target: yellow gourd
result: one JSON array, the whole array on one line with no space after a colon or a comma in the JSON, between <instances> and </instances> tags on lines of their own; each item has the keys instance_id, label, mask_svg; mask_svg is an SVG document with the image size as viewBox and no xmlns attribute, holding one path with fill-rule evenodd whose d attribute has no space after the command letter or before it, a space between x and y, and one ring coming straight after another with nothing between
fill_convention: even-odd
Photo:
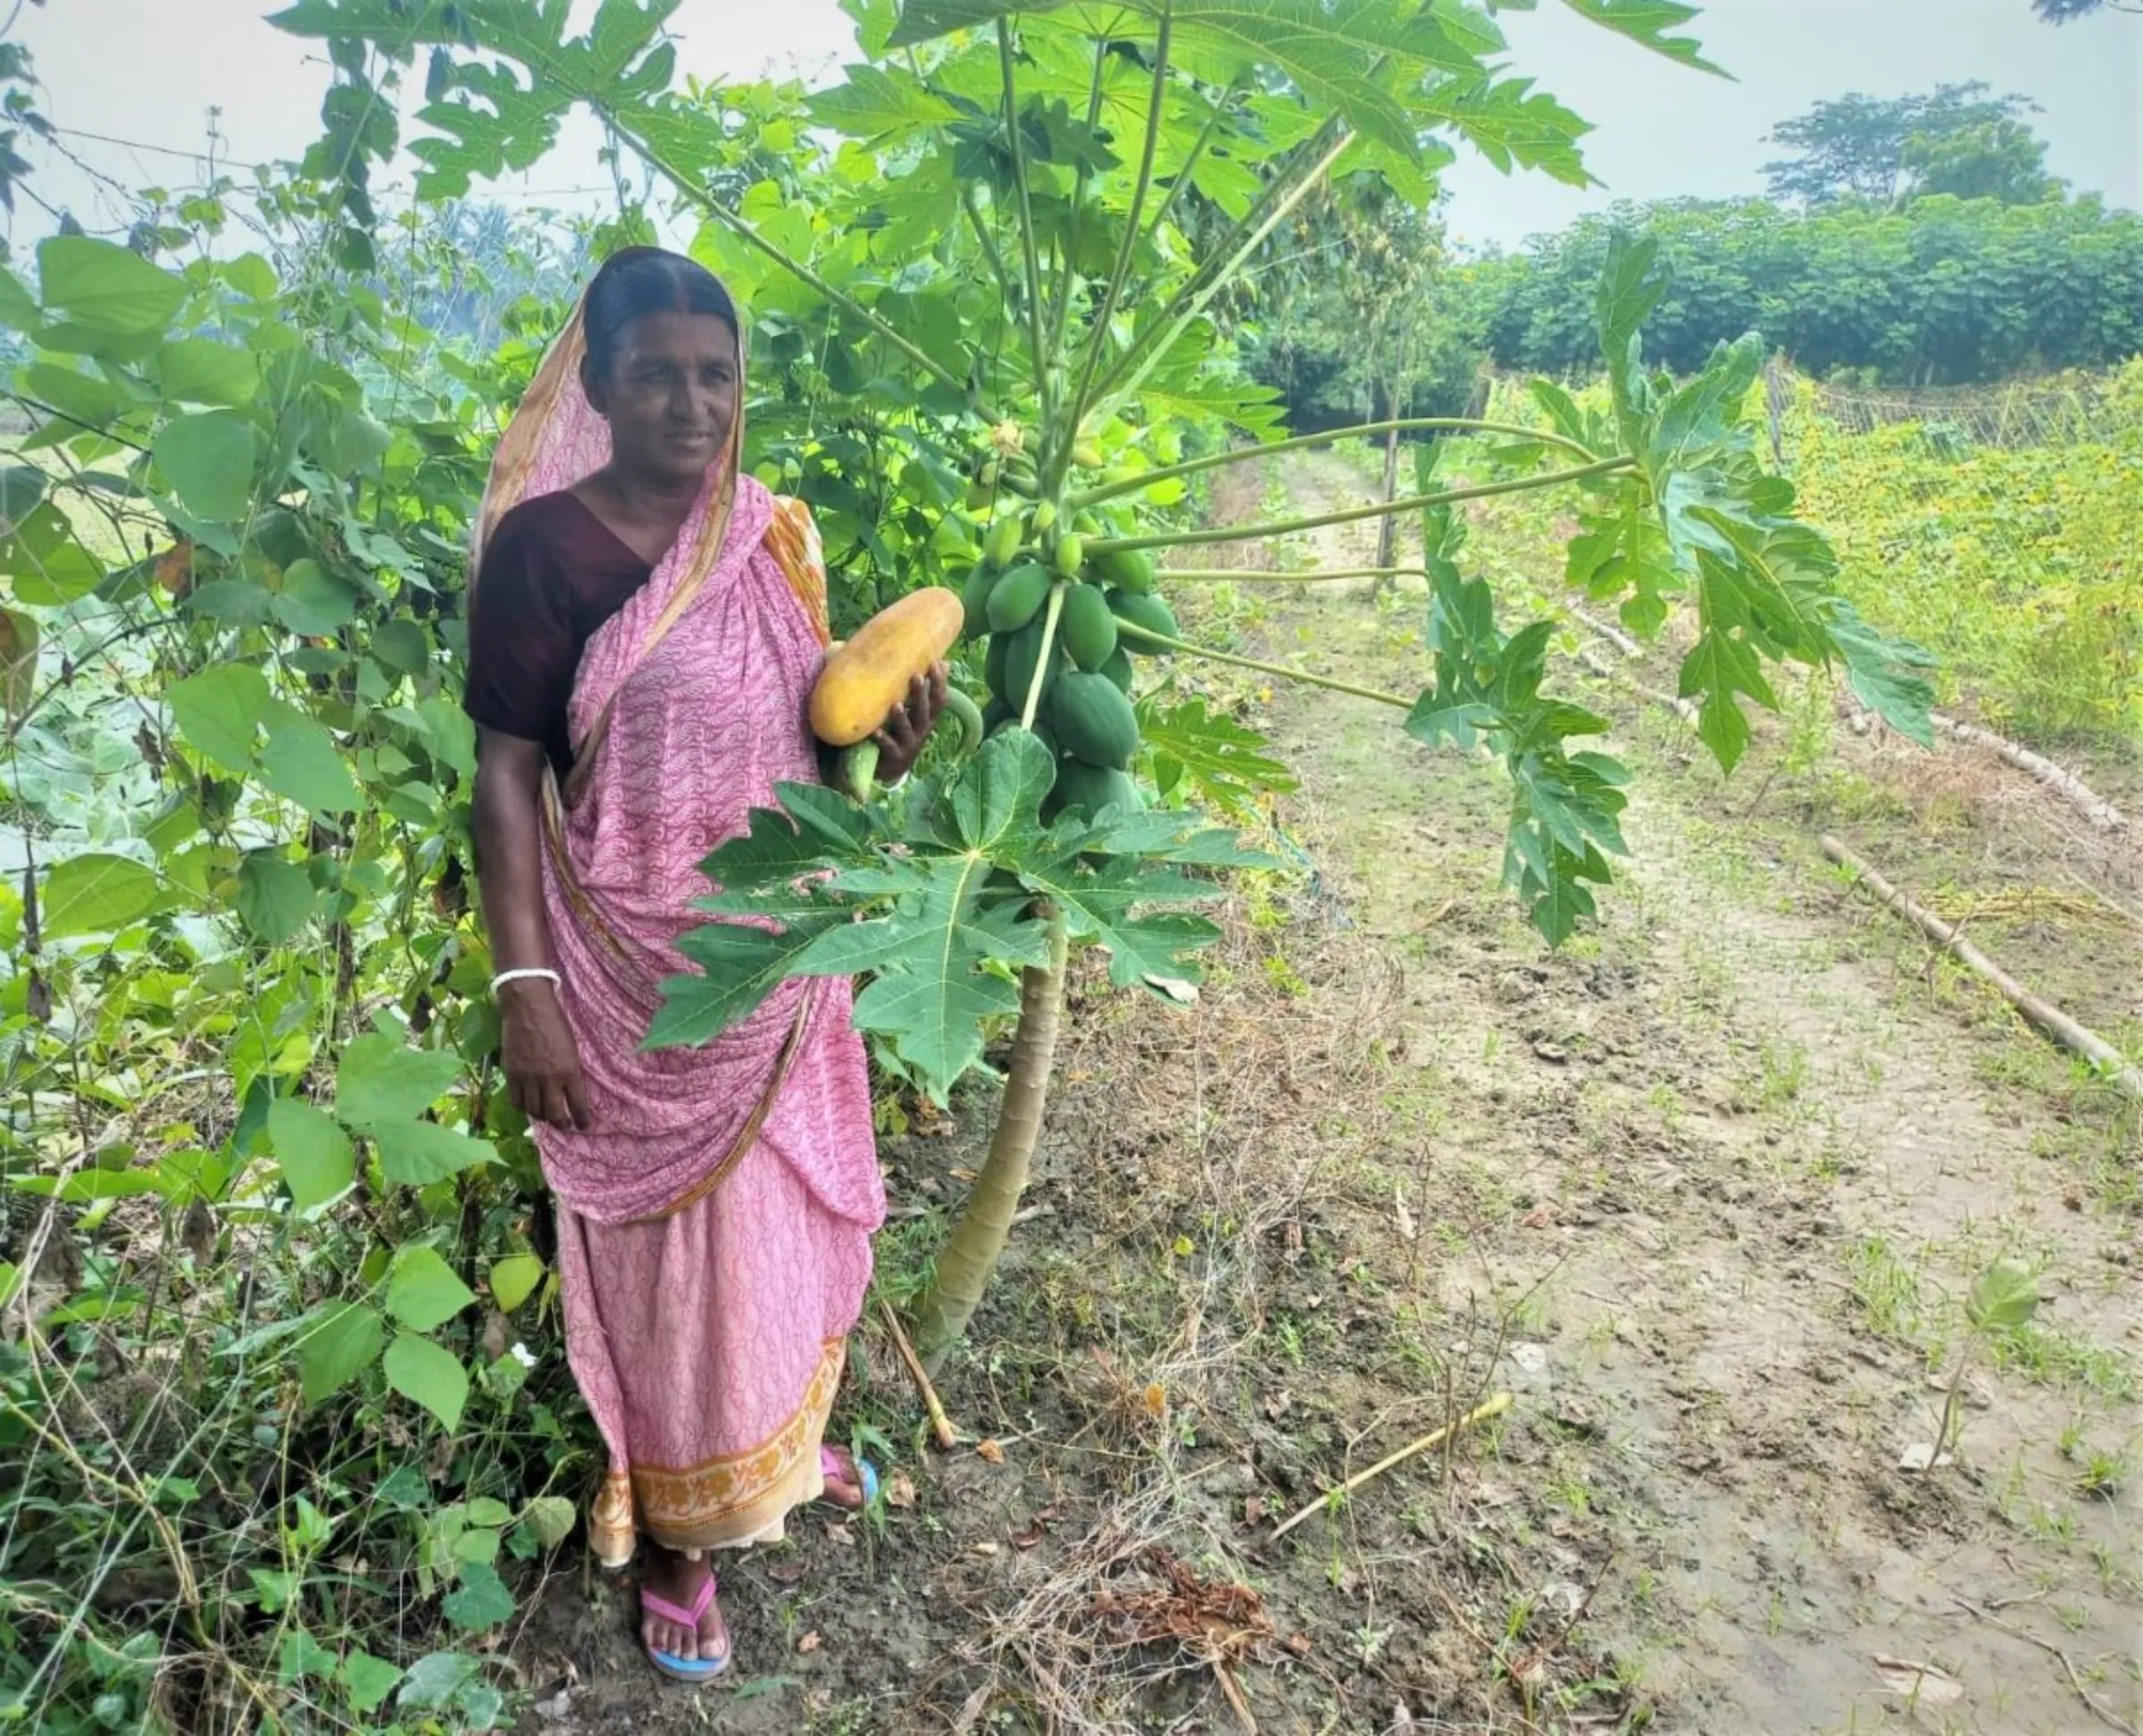
<instances>
[{"instance_id":1,"label":"yellow gourd","mask_svg":"<svg viewBox=\"0 0 2143 1736\"><path fill-rule=\"evenodd\" d=\"M960 596L949 589L932 586L910 594L873 616L848 640L831 647L813 689L809 705L810 722L816 737L830 746L847 747L871 735L906 694L911 681L944 656L962 630L964 612Z\"/></svg>"}]
</instances>

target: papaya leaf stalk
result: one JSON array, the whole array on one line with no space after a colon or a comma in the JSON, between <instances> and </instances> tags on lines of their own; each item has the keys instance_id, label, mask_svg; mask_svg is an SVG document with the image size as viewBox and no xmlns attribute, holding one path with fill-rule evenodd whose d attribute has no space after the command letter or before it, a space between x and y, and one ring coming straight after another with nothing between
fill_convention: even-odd
<instances>
[{"instance_id":1,"label":"papaya leaf stalk","mask_svg":"<svg viewBox=\"0 0 2143 1736\"><path fill-rule=\"evenodd\" d=\"M1539 428L1468 418L1429 417L1380 421L1278 440L1230 447L1225 451L1110 481L1074 494L1067 503L1076 510L1089 507L1167 480L1184 478L1234 463L1256 461L1288 452L1325 447L1345 438L1413 431L1443 431L1502 434L1519 441L1558 447L1589 463L1602 456L1577 441Z\"/></svg>"},{"instance_id":2,"label":"papaya leaf stalk","mask_svg":"<svg viewBox=\"0 0 2143 1736\"><path fill-rule=\"evenodd\" d=\"M1531 477L1503 480L1302 518L1245 526L1223 526L1122 538L1096 539L1090 547L1092 553L1162 548L1270 538L1453 503L1540 488L1615 474L1633 469L1638 462L1630 456L1615 456L1582 466Z\"/></svg>"},{"instance_id":3,"label":"papaya leaf stalk","mask_svg":"<svg viewBox=\"0 0 2143 1736\"><path fill-rule=\"evenodd\" d=\"M1404 696L1358 685L1296 667L1272 663L1169 637L1139 627L1138 637L1147 645L1352 696L1411 712L1417 701Z\"/></svg>"}]
</instances>

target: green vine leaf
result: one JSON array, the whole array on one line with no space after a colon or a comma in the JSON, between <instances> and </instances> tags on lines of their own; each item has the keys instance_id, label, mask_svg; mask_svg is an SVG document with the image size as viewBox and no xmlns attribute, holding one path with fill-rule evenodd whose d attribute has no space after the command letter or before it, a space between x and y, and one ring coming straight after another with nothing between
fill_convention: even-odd
<instances>
[{"instance_id":1,"label":"green vine leaf","mask_svg":"<svg viewBox=\"0 0 2143 1736\"><path fill-rule=\"evenodd\" d=\"M459 1359L426 1339L404 1331L397 1333L386 1350L382 1366L390 1388L430 1413L449 1433L458 1427L469 1395L469 1378Z\"/></svg>"},{"instance_id":2,"label":"green vine leaf","mask_svg":"<svg viewBox=\"0 0 2143 1736\"><path fill-rule=\"evenodd\" d=\"M268 714L271 698L266 677L256 668L246 664L219 663L175 682L164 695L181 739L221 770L237 777L249 773L259 726Z\"/></svg>"},{"instance_id":3,"label":"green vine leaf","mask_svg":"<svg viewBox=\"0 0 2143 1736\"><path fill-rule=\"evenodd\" d=\"M40 296L48 318L58 318L74 330L69 334L46 334L40 338L47 348L67 348L72 341L92 349L100 339L133 339L164 331L183 304L186 293L183 282L123 246L85 236L58 236L41 243L38 249Z\"/></svg>"},{"instance_id":4,"label":"green vine leaf","mask_svg":"<svg viewBox=\"0 0 2143 1736\"><path fill-rule=\"evenodd\" d=\"M163 900L165 887L154 871L129 857L102 852L90 852L63 859L49 872L43 893L43 931L47 938L112 933L154 912Z\"/></svg>"},{"instance_id":5,"label":"green vine leaf","mask_svg":"<svg viewBox=\"0 0 2143 1736\"><path fill-rule=\"evenodd\" d=\"M455 1589L442 1600L441 1610L455 1626L472 1632L496 1627L511 1619L516 1607L513 1597L495 1567L488 1563L478 1562L463 1564Z\"/></svg>"},{"instance_id":6,"label":"green vine leaf","mask_svg":"<svg viewBox=\"0 0 2143 1736\"><path fill-rule=\"evenodd\" d=\"M413 1331L430 1333L477 1299L433 1248L421 1244L407 1245L397 1255L388 1278L384 1299L387 1312L400 1325Z\"/></svg>"},{"instance_id":7,"label":"green vine leaf","mask_svg":"<svg viewBox=\"0 0 2143 1736\"><path fill-rule=\"evenodd\" d=\"M298 1214L313 1214L342 1198L354 1183L356 1171L355 1155L349 1137L332 1118L312 1106L288 1098L277 1098L267 1111L267 1138Z\"/></svg>"},{"instance_id":8,"label":"green vine leaf","mask_svg":"<svg viewBox=\"0 0 2143 1736\"><path fill-rule=\"evenodd\" d=\"M181 505L196 519L211 522L227 522L245 519L253 500L257 441L254 425L232 411L211 411L184 416L167 423L155 438L151 451L156 466Z\"/></svg>"},{"instance_id":9,"label":"green vine leaf","mask_svg":"<svg viewBox=\"0 0 2143 1736\"><path fill-rule=\"evenodd\" d=\"M495 1163L496 1155L488 1142L429 1122L384 1123L370 1128L382 1174L389 1183L415 1187L425 1187L471 1168Z\"/></svg>"},{"instance_id":10,"label":"green vine leaf","mask_svg":"<svg viewBox=\"0 0 2143 1736\"><path fill-rule=\"evenodd\" d=\"M271 700L262 714L267 734L257 754L258 776L266 788L319 817L330 820L363 805L347 759L326 728L310 714L285 702Z\"/></svg>"},{"instance_id":11,"label":"green vine leaf","mask_svg":"<svg viewBox=\"0 0 2143 1736\"><path fill-rule=\"evenodd\" d=\"M347 1383L376 1359L384 1341L384 1328L378 1313L361 1304L333 1301L312 1312L294 1346L304 1401L309 1406L318 1404Z\"/></svg>"},{"instance_id":12,"label":"green vine leaf","mask_svg":"<svg viewBox=\"0 0 2143 1736\"><path fill-rule=\"evenodd\" d=\"M317 891L305 870L271 850L249 851L239 866L234 903L242 922L258 943L271 947L281 945L300 932L310 920L317 900Z\"/></svg>"},{"instance_id":13,"label":"green vine leaf","mask_svg":"<svg viewBox=\"0 0 2143 1736\"><path fill-rule=\"evenodd\" d=\"M338 1070L335 1113L344 1123L371 1131L384 1124L412 1122L432 1107L461 1075L464 1065L459 1056L448 1051L413 1049L384 1032L369 1032L352 1040L344 1049Z\"/></svg>"}]
</instances>

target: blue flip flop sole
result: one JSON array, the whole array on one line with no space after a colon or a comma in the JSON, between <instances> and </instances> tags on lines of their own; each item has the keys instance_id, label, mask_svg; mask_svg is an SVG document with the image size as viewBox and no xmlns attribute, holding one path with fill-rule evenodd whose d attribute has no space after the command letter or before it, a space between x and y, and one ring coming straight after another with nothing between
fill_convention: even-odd
<instances>
[{"instance_id":1,"label":"blue flip flop sole","mask_svg":"<svg viewBox=\"0 0 2143 1736\"><path fill-rule=\"evenodd\" d=\"M649 1660L659 1672L673 1680L691 1683L705 1682L723 1673L730 1661L727 1655L717 1660L683 1660L671 1654L644 1648Z\"/></svg>"}]
</instances>

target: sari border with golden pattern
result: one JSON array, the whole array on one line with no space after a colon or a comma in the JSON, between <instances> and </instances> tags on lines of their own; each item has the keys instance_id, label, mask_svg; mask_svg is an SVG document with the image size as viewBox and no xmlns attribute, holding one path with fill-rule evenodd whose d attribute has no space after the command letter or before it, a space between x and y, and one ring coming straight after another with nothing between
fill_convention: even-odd
<instances>
[{"instance_id":1,"label":"sari border with golden pattern","mask_svg":"<svg viewBox=\"0 0 2143 1736\"><path fill-rule=\"evenodd\" d=\"M589 1547L605 1567L621 1567L629 1560L641 1530L667 1548L738 1547L763 1540L785 1514L823 1485L810 1448L822 1440L845 1357L846 1336L827 1339L797 1408L770 1437L751 1448L678 1468L635 1465L607 1472L588 1508Z\"/></svg>"}]
</instances>

